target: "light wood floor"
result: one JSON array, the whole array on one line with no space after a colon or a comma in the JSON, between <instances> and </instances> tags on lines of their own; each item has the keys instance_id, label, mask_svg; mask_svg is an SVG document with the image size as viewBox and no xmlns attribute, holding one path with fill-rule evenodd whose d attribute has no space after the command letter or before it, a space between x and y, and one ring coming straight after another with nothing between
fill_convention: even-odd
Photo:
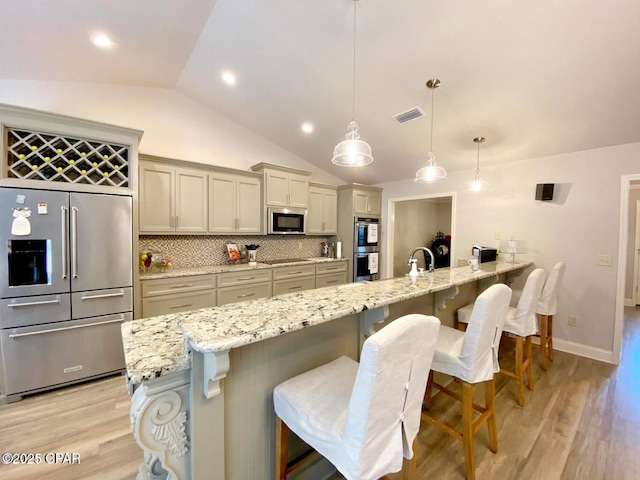
<instances>
[{"instance_id":1,"label":"light wood floor","mask_svg":"<svg viewBox=\"0 0 640 480\"><path fill-rule=\"evenodd\" d=\"M535 391L527 393L527 407L521 408L516 404L514 384L503 377L498 379L498 431L500 450L495 456L489 451L486 427L481 429L475 440L478 479L636 480L640 478L640 374L636 369L640 367L640 309L626 308L622 364L618 367L558 352L548 373L539 369L539 352L536 352ZM122 376L106 379L28 397L18 403L0 406L0 452L80 452L81 465L50 465L0 466L0 480L40 479L102 479L111 480L134 479L143 454L134 442L129 425L129 401ZM419 436L418 454L418 479L464 479L463 446L444 433L423 423ZM437 395L431 413L452 423L460 419L458 405L443 395ZM388 480L399 480L401 475L389 475Z\"/></svg>"}]
</instances>

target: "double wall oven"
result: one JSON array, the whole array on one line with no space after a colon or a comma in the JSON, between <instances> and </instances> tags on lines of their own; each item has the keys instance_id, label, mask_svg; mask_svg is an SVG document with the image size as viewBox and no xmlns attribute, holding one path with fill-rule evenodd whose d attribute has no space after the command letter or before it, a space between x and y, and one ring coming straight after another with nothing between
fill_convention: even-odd
<instances>
[{"instance_id":1,"label":"double wall oven","mask_svg":"<svg viewBox=\"0 0 640 480\"><path fill-rule=\"evenodd\" d=\"M378 265L380 253L379 244L379 219L371 217L355 217L354 226L354 242L353 281L356 282L368 280L375 280L379 278L379 265Z\"/></svg>"},{"instance_id":2,"label":"double wall oven","mask_svg":"<svg viewBox=\"0 0 640 480\"><path fill-rule=\"evenodd\" d=\"M120 328L121 322L132 318L132 199L128 196L122 196L27 189L0 188L0 395L10 397L121 370L125 367Z\"/></svg>"}]
</instances>

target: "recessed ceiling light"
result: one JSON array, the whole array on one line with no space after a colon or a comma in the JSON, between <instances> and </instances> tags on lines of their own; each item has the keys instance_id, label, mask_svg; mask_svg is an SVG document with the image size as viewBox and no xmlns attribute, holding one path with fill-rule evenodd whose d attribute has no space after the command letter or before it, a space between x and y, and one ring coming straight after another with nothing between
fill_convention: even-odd
<instances>
[{"instance_id":1,"label":"recessed ceiling light","mask_svg":"<svg viewBox=\"0 0 640 480\"><path fill-rule=\"evenodd\" d=\"M103 34L98 34L100 35L95 35L92 39L93 44L96 46L104 48L109 47L114 45L113 41L107 36Z\"/></svg>"},{"instance_id":2,"label":"recessed ceiling light","mask_svg":"<svg viewBox=\"0 0 640 480\"><path fill-rule=\"evenodd\" d=\"M226 71L222 73L222 78L224 82L230 85L235 85L236 83L236 76L233 72L227 71Z\"/></svg>"},{"instance_id":3,"label":"recessed ceiling light","mask_svg":"<svg viewBox=\"0 0 640 480\"><path fill-rule=\"evenodd\" d=\"M302 127L303 132L308 133L312 133L314 129L313 125L312 124L307 122L308 123L303 123L301 129Z\"/></svg>"}]
</instances>

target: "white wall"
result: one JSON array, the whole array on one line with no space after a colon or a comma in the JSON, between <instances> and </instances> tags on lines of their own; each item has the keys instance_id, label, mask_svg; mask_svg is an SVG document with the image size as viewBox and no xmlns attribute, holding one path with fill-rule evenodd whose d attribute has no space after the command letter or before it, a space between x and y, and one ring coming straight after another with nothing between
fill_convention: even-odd
<instances>
[{"instance_id":1,"label":"white wall","mask_svg":"<svg viewBox=\"0 0 640 480\"><path fill-rule=\"evenodd\" d=\"M54 82L0 80L0 103L15 105L143 130L144 134L140 146L141 153L247 170L256 163L264 162L293 167L312 172L311 180L333 184L340 184L344 182L287 151L195 102L174 90L110 85Z\"/></svg>"},{"instance_id":2,"label":"white wall","mask_svg":"<svg viewBox=\"0 0 640 480\"><path fill-rule=\"evenodd\" d=\"M388 199L431 193L457 191L455 236L453 241L457 255L464 257L473 243L497 247L500 242L494 239L495 232L501 232L502 238L516 237L527 241L529 253L520 257L529 259L547 271L560 259L568 264L559 304L559 311L554 324L554 337L608 352L613 351L613 340L618 253L618 243L621 175L640 173L640 143L632 144L550 157L519 161L493 168L483 168L482 175L494 186L492 191L481 195L462 192L465 182L472 178L474 171L450 172L448 180L439 184L427 185L406 181L381 184L383 188L383 226L386 222ZM555 183L554 201L549 202L535 201L536 183ZM613 267L596 266L597 254L610 254L613 258ZM577 327L568 326L568 315L577 315Z\"/></svg>"}]
</instances>

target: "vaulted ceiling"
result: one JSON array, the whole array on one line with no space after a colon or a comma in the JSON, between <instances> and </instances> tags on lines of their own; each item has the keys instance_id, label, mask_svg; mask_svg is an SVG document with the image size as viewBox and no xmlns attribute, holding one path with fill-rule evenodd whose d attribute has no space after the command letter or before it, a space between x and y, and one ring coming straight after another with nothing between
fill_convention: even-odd
<instances>
[{"instance_id":1,"label":"vaulted ceiling","mask_svg":"<svg viewBox=\"0 0 640 480\"><path fill-rule=\"evenodd\" d=\"M434 93L433 149L439 164L450 170L475 168L477 150L472 138L481 135L487 138L480 152L481 166L640 141L640 3L636 0L539 0L534 2L497 0L448 2L429 0L317 0L19 0L3 0L0 18L0 78L119 84L174 89L346 181L373 183L412 178L424 162L430 145L431 92L424 83L435 76L443 83ZM355 121L359 122L361 137L373 147L374 164L358 169L344 169L330 164L334 146L342 140L352 116L354 5L357 9ZM401 126L391 116L413 107L421 107L427 115ZM88 41L97 32L109 33L117 45L102 51ZM238 82L232 88L220 79L223 70L233 70ZM310 135L300 131L302 122L311 122L315 128Z\"/></svg>"}]
</instances>

